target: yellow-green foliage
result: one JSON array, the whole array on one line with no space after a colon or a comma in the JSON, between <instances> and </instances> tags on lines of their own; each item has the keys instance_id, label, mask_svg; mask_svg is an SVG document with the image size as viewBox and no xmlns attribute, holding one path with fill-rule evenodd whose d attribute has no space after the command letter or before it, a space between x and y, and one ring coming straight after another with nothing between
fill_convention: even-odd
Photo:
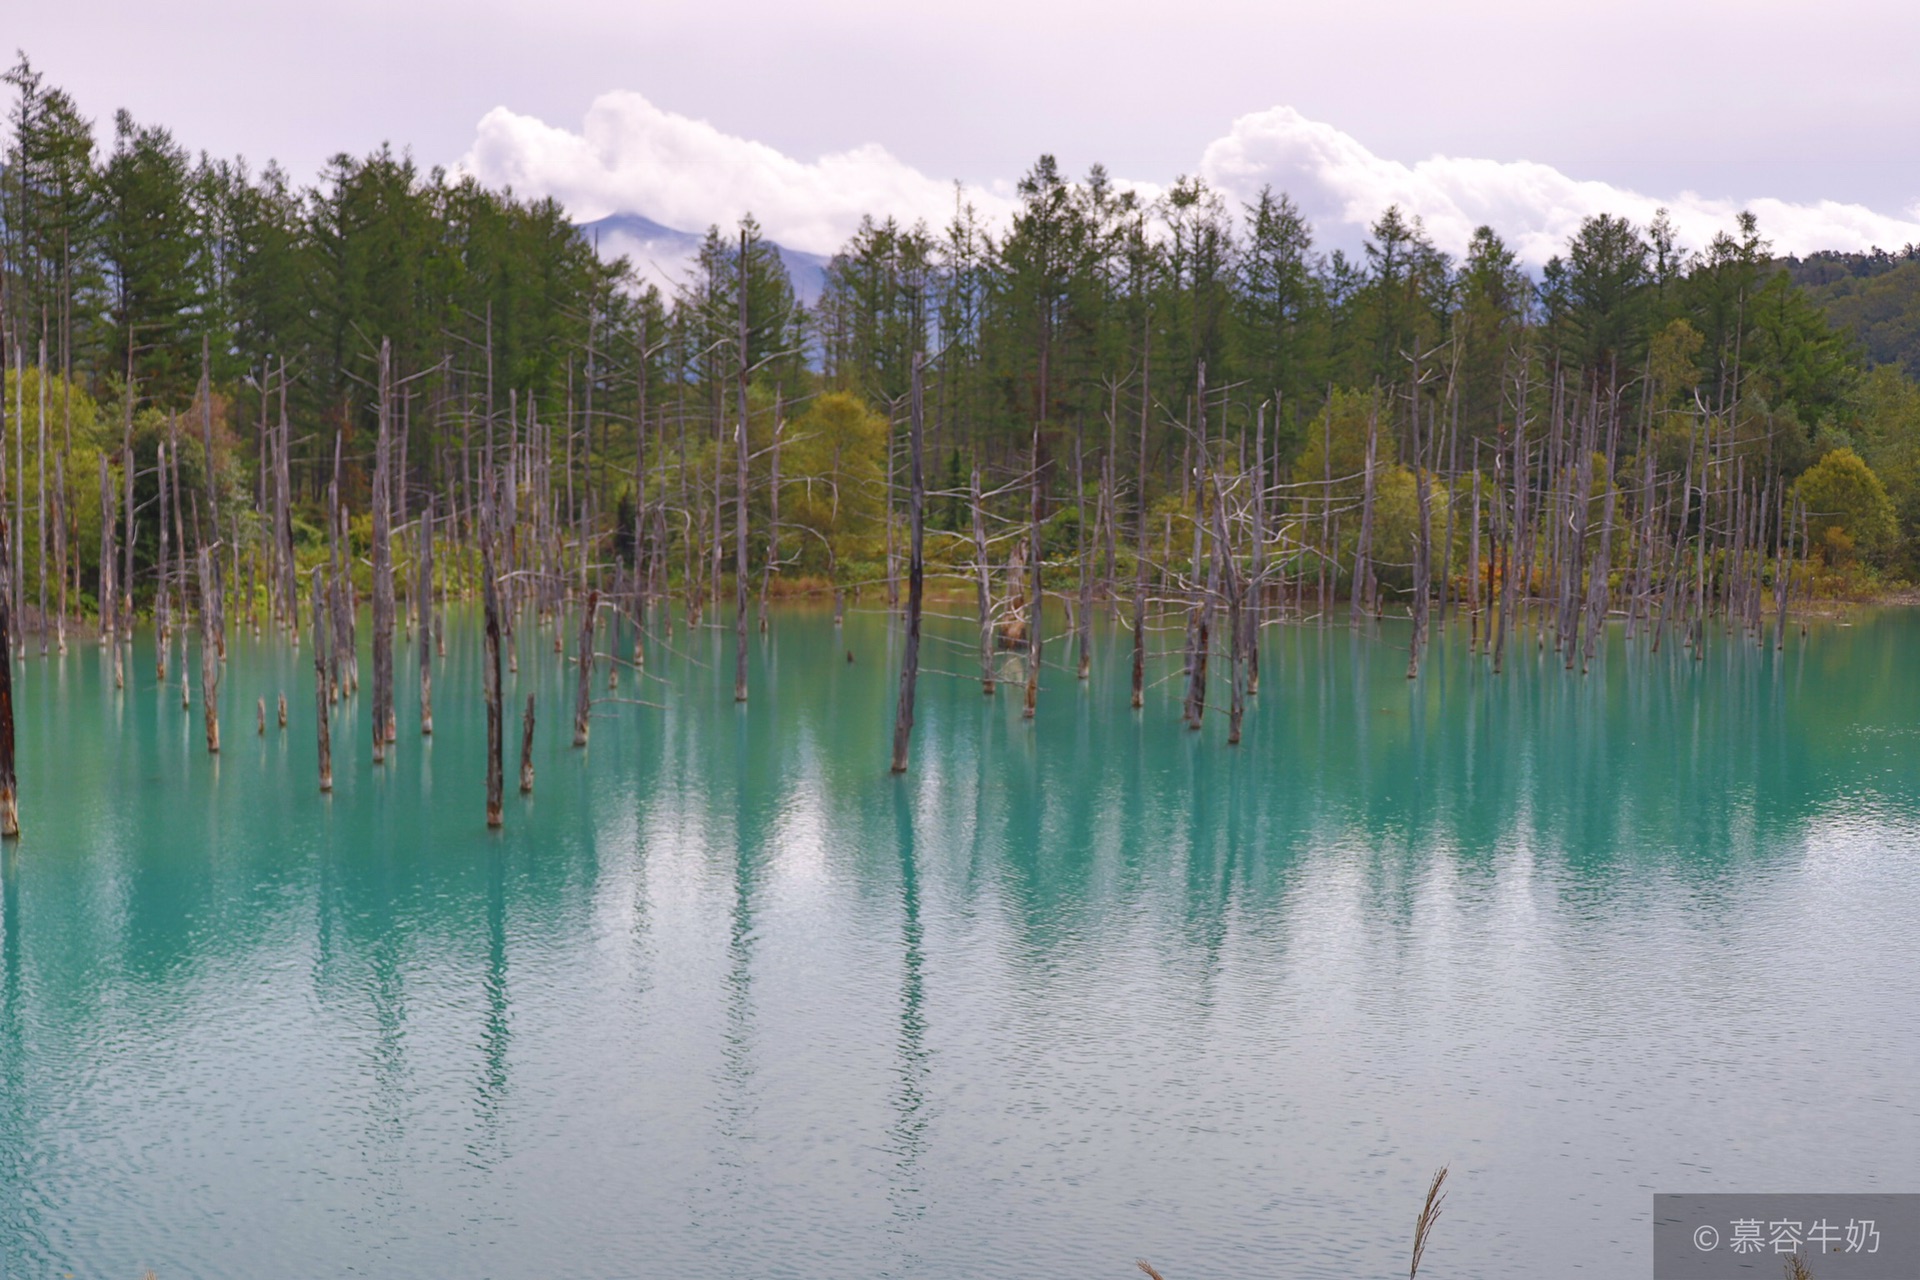
<instances>
[{"instance_id":1,"label":"yellow-green foliage","mask_svg":"<svg viewBox=\"0 0 1920 1280\"><path fill-rule=\"evenodd\" d=\"M107 431L99 407L77 379L70 388L58 374L50 371L44 377L34 368L9 370L4 384L8 425L8 466L12 472L14 434L22 425L15 412L22 414L27 435L27 462L30 476L43 406L40 394L45 391L44 413L49 449L57 449L65 440L70 426L73 445L85 444L98 449Z\"/></svg>"},{"instance_id":2,"label":"yellow-green foliage","mask_svg":"<svg viewBox=\"0 0 1920 1280\"><path fill-rule=\"evenodd\" d=\"M1179 490L1175 489L1153 502L1149 508L1146 520L1148 557L1162 565L1179 566L1190 556L1196 512L1191 496L1183 503Z\"/></svg>"},{"instance_id":3,"label":"yellow-green foliage","mask_svg":"<svg viewBox=\"0 0 1920 1280\"><path fill-rule=\"evenodd\" d=\"M1684 318L1673 320L1653 338L1649 346L1647 371L1651 407L1664 418L1668 415L1686 409L1689 390L1698 384L1699 376L1696 360L1704 345L1705 337Z\"/></svg>"},{"instance_id":4,"label":"yellow-green foliage","mask_svg":"<svg viewBox=\"0 0 1920 1280\"><path fill-rule=\"evenodd\" d=\"M1373 555L1380 580L1397 588L1411 588L1415 542L1420 526L1417 472L1398 464L1380 468L1376 476ZM1429 475L1429 503L1432 550L1431 576L1435 581L1445 571L1448 491L1437 477ZM1357 532L1357 519L1352 522Z\"/></svg>"},{"instance_id":5,"label":"yellow-green foliage","mask_svg":"<svg viewBox=\"0 0 1920 1280\"><path fill-rule=\"evenodd\" d=\"M887 421L855 395L836 392L819 396L789 429L789 442L782 450L782 524L803 526L814 531L797 551L808 559L824 544L831 547L835 561L872 557L874 540L884 540Z\"/></svg>"},{"instance_id":6,"label":"yellow-green foliage","mask_svg":"<svg viewBox=\"0 0 1920 1280\"><path fill-rule=\"evenodd\" d=\"M50 570L56 545L53 523L59 483L64 478L69 556L73 563L88 567L84 577L91 581L91 567L97 564L101 526L98 467L100 454L111 432L98 405L76 381L71 387L56 373L41 374L32 368L10 371L4 384L7 418L5 445L6 515L10 525L15 523L22 493L27 501L26 527L13 531L25 574L24 588L30 595L38 592L40 463L39 443L43 422L46 442L46 486L48 497L47 554ZM120 480L117 464L111 470L117 494ZM24 475L16 464L23 454Z\"/></svg>"},{"instance_id":7,"label":"yellow-green foliage","mask_svg":"<svg viewBox=\"0 0 1920 1280\"><path fill-rule=\"evenodd\" d=\"M1898 533L1893 505L1881 481L1863 459L1849 447L1831 451L1800 477L1795 490L1806 508L1809 532L1815 545L1830 564L1848 564L1857 553L1873 557L1888 548Z\"/></svg>"},{"instance_id":8,"label":"yellow-green foliage","mask_svg":"<svg viewBox=\"0 0 1920 1280\"><path fill-rule=\"evenodd\" d=\"M1369 424L1380 410L1376 397L1370 393L1335 389L1322 414L1305 426L1306 444L1294 465L1294 479L1298 482L1321 482L1332 476L1335 495L1346 497L1360 494L1366 459ZM1393 445L1388 424L1380 424L1376 466L1390 455Z\"/></svg>"},{"instance_id":9,"label":"yellow-green foliage","mask_svg":"<svg viewBox=\"0 0 1920 1280\"><path fill-rule=\"evenodd\" d=\"M1413 539L1418 527L1417 493L1414 472L1398 464L1380 468L1376 475L1372 556L1382 576L1398 583L1410 582L1410 568L1413 557Z\"/></svg>"}]
</instances>

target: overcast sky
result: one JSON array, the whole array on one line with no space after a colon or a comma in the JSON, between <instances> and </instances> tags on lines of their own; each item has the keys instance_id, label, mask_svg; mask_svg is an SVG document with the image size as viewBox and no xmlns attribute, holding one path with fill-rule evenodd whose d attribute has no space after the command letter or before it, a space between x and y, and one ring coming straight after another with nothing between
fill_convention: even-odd
<instances>
[{"instance_id":1,"label":"overcast sky","mask_svg":"<svg viewBox=\"0 0 1920 1280\"><path fill-rule=\"evenodd\" d=\"M458 165L566 200L582 218L631 211L694 230L751 206L775 235L805 249L831 248L860 209L937 217L956 178L973 185L985 207L1044 150L1077 173L1098 159L1116 176L1151 186L1196 171L1239 196L1267 181L1294 191L1336 243L1392 198L1420 212L1445 248L1488 219L1536 257L1580 215L1605 205L1639 218L1666 204L1691 229L1752 204L1782 249L1920 240L1919 6L1872 0L1793 5L1762 0L1456 0L1455 4L1362 0L1306 5L1260 0L1076 3L988 0L910 8L874 1L332 0L325 2L64 0L59 4L11 4L3 32L108 130L115 107L168 126L191 148L279 160L305 180L330 153L395 142L424 162Z\"/></svg>"}]
</instances>

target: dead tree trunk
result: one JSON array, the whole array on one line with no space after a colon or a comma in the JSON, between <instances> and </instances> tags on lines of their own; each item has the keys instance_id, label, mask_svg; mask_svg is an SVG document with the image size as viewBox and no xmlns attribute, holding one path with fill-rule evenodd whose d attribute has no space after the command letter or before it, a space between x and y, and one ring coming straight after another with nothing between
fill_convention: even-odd
<instances>
[{"instance_id":1,"label":"dead tree trunk","mask_svg":"<svg viewBox=\"0 0 1920 1280\"><path fill-rule=\"evenodd\" d=\"M167 657L171 634L169 568L171 563L169 540L169 444L162 442L156 446L159 550L155 568L157 577L155 608L156 654L156 678L163 686L167 679Z\"/></svg>"},{"instance_id":2,"label":"dead tree trunk","mask_svg":"<svg viewBox=\"0 0 1920 1280\"><path fill-rule=\"evenodd\" d=\"M758 626L762 635L768 631L768 595L771 575L780 559L781 524L780 519L781 451L784 407L782 397L777 388L776 392L770 460L769 503L770 509L766 550L759 594Z\"/></svg>"},{"instance_id":3,"label":"dead tree trunk","mask_svg":"<svg viewBox=\"0 0 1920 1280\"><path fill-rule=\"evenodd\" d=\"M1201 728L1204 719L1212 637L1212 613L1218 585L1221 548L1216 540L1210 557L1205 555L1201 540L1209 517L1208 501L1207 452L1203 443L1200 450L1200 481L1196 488L1194 573L1198 578L1202 559L1206 560L1206 577L1199 586L1189 631L1188 687L1184 710L1187 727L1193 730ZM1211 500L1218 504L1221 495L1214 493Z\"/></svg>"},{"instance_id":4,"label":"dead tree trunk","mask_svg":"<svg viewBox=\"0 0 1920 1280\"><path fill-rule=\"evenodd\" d=\"M1654 508L1654 487L1652 478L1653 450L1648 448L1648 431L1644 426L1640 436L1639 450L1643 466L1632 525L1634 529L1633 566L1628 585L1627 613L1624 634L1626 639L1633 640L1639 632L1643 608L1648 602L1652 545L1652 515Z\"/></svg>"},{"instance_id":5,"label":"dead tree trunk","mask_svg":"<svg viewBox=\"0 0 1920 1280\"><path fill-rule=\"evenodd\" d=\"M1143 336L1143 351L1141 407L1136 459L1135 505L1136 509L1136 559L1132 603L1132 634L1131 707L1139 709L1143 702L1145 655L1146 642L1144 620L1147 579L1149 510L1146 502L1147 441L1150 412L1150 369L1145 357L1150 348L1150 337Z\"/></svg>"},{"instance_id":6,"label":"dead tree trunk","mask_svg":"<svg viewBox=\"0 0 1920 1280\"><path fill-rule=\"evenodd\" d=\"M976 461L970 473L970 500L972 531L976 561L976 583L982 692L986 696L993 696L996 684L993 666L994 643L989 553L985 530L979 467Z\"/></svg>"},{"instance_id":7,"label":"dead tree trunk","mask_svg":"<svg viewBox=\"0 0 1920 1280\"><path fill-rule=\"evenodd\" d=\"M1032 719L1036 714L1042 656L1042 509L1039 452L1040 428L1036 419L1033 434L1030 462L1029 565L1030 588L1027 604L1027 666L1023 718Z\"/></svg>"},{"instance_id":8,"label":"dead tree trunk","mask_svg":"<svg viewBox=\"0 0 1920 1280\"><path fill-rule=\"evenodd\" d=\"M1707 551L1710 532L1707 485L1711 476L1706 464L1711 458L1710 450L1703 461L1699 529L1695 547L1695 568L1694 599L1690 648L1695 661L1703 660L1707 603Z\"/></svg>"},{"instance_id":9,"label":"dead tree trunk","mask_svg":"<svg viewBox=\"0 0 1920 1280\"><path fill-rule=\"evenodd\" d=\"M5 443L6 439L4 390L7 383L11 383L14 393L13 437L15 441L17 491L21 502L19 527L24 527L24 503L25 483L23 441L24 435L23 369L17 342L9 344L6 332L0 332L0 525L5 524L6 512L4 507L8 470ZM10 560L0 568L0 580L18 583L16 568ZM12 651L8 650L6 656L11 659ZM131 396L131 379L127 390ZM11 540L0 539L0 545ZM9 598L8 605L16 603Z\"/></svg>"},{"instance_id":10,"label":"dead tree trunk","mask_svg":"<svg viewBox=\"0 0 1920 1280\"><path fill-rule=\"evenodd\" d=\"M121 545L122 566L116 584L120 592L117 604L117 613L122 625L119 636L124 645L130 649L134 624L134 615L132 597L134 578L134 555L136 522L134 494L135 464L130 420L124 432L121 455L123 500L120 508L126 512L127 531ZM4 470L4 449L0 447L0 470Z\"/></svg>"},{"instance_id":11,"label":"dead tree trunk","mask_svg":"<svg viewBox=\"0 0 1920 1280\"><path fill-rule=\"evenodd\" d=\"M1664 587L1649 652L1658 654L1669 624L1678 625L1679 598L1685 531L1691 504L1692 459L1689 458L1678 497L1680 505L1677 520L1669 519L1672 529L1670 550L1667 556Z\"/></svg>"},{"instance_id":12,"label":"dead tree trunk","mask_svg":"<svg viewBox=\"0 0 1920 1280\"><path fill-rule=\"evenodd\" d=\"M1612 559L1612 543L1618 488L1614 481L1615 458L1618 441L1618 406L1610 403L1610 419L1605 459L1604 493L1599 545L1594 554L1589 574L1586 635L1582 658L1582 673L1590 668L1606 625L1610 595L1609 577Z\"/></svg>"},{"instance_id":13,"label":"dead tree trunk","mask_svg":"<svg viewBox=\"0 0 1920 1280\"><path fill-rule=\"evenodd\" d=\"M1259 645L1264 619L1267 590L1266 540L1267 536L1266 513L1265 408L1263 404L1257 415L1254 465L1250 473L1252 482L1252 535L1251 582L1242 588L1248 597L1243 603L1247 633L1244 640L1246 665L1245 688L1248 695L1257 695L1260 687ZM1286 573L1283 565L1279 577L1279 615L1284 622L1286 614ZM1274 401L1277 429L1279 400L1276 390Z\"/></svg>"},{"instance_id":14,"label":"dead tree trunk","mask_svg":"<svg viewBox=\"0 0 1920 1280\"><path fill-rule=\"evenodd\" d=\"M1372 541L1376 484L1376 465L1378 430L1377 401L1369 416L1363 485L1361 523L1350 584L1350 622L1357 627L1362 613L1371 610L1374 592L1373 546Z\"/></svg>"},{"instance_id":15,"label":"dead tree trunk","mask_svg":"<svg viewBox=\"0 0 1920 1280\"><path fill-rule=\"evenodd\" d=\"M1792 543L1791 522L1783 497L1779 505L1779 526L1776 533L1775 585L1776 621L1774 631L1774 648L1778 651L1783 650L1790 595L1792 570Z\"/></svg>"},{"instance_id":16,"label":"dead tree trunk","mask_svg":"<svg viewBox=\"0 0 1920 1280\"><path fill-rule=\"evenodd\" d=\"M1230 676L1228 745L1240 744L1247 688L1246 637L1244 624L1245 589L1229 538L1225 512L1225 492L1217 472L1214 477L1212 577L1216 577L1228 607L1228 635Z\"/></svg>"},{"instance_id":17,"label":"dead tree trunk","mask_svg":"<svg viewBox=\"0 0 1920 1280\"><path fill-rule=\"evenodd\" d=\"M748 698L747 608L748 604L748 564L747 549L748 527L749 451L748 428L749 409L748 386L750 372L748 341L748 238L745 228L741 230L738 295L738 365L737 382L735 570L736 580L735 657L735 701L744 703ZM585 742L583 728L575 733L579 741Z\"/></svg>"},{"instance_id":18,"label":"dead tree trunk","mask_svg":"<svg viewBox=\"0 0 1920 1280\"><path fill-rule=\"evenodd\" d=\"M98 607L101 645L114 644L117 629L114 604L116 597L114 582L115 558L114 534L118 516L117 497L105 452L99 455L99 473L101 504L101 554L99 574Z\"/></svg>"},{"instance_id":19,"label":"dead tree trunk","mask_svg":"<svg viewBox=\"0 0 1920 1280\"><path fill-rule=\"evenodd\" d=\"M0 838L14 840L19 838L13 695L13 599L11 539L4 512L0 509Z\"/></svg>"},{"instance_id":20,"label":"dead tree trunk","mask_svg":"<svg viewBox=\"0 0 1920 1280\"><path fill-rule=\"evenodd\" d=\"M290 473L290 424L287 409L287 373L284 358L280 367L279 390L279 421L277 429L274 474L275 496L275 517L274 536L283 576L283 591L287 613L286 626L297 635L298 592L297 571L292 543Z\"/></svg>"},{"instance_id":21,"label":"dead tree trunk","mask_svg":"<svg viewBox=\"0 0 1920 1280\"><path fill-rule=\"evenodd\" d=\"M48 394L46 342L43 335L40 343L38 428L37 437L37 477L38 499L36 511L37 533L36 542L37 558L39 647L42 658L48 655L47 538L48 517L47 458L47 428Z\"/></svg>"},{"instance_id":22,"label":"dead tree trunk","mask_svg":"<svg viewBox=\"0 0 1920 1280\"><path fill-rule=\"evenodd\" d=\"M1188 686L1183 715L1189 729L1196 730L1202 726L1206 699L1214 597L1218 584L1218 565L1222 549L1216 540L1211 557L1204 557L1204 541L1209 517L1208 492L1211 475L1206 416L1207 400L1206 365L1199 365L1196 400L1198 405L1197 426L1197 455L1192 572L1198 594L1190 614L1187 672ZM1201 579L1203 557L1206 561L1204 586ZM1213 495L1214 503L1223 500L1217 490Z\"/></svg>"},{"instance_id":23,"label":"dead tree trunk","mask_svg":"<svg viewBox=\"0 0 1920 1280\"><path fill-rule=\"evenodd\" d=\"M1449 413L1447 456L1447 519L1442 543L1443 553L1440 577L1440 616L1443 623L1448 619L1450 598L1457 601L1452 584L1452 574L1457 502L1459 447L1459 406L1458 377L1460 346L1455 343L1452 363L1447 382ZM1436 467L1440 460L1437 449L1433 454Z\"/></svg>"},{"instance_id":24,"label":"dead tree trunk","mask_svg":"<svg viewBox=\"0 0 1920 1280\"><path fill-rule=\"evenodd\" d=\"M535 695L529 692L523 718L523 728L520 753L519 786L521 794L529 794L533 791L535 774L532 757L535 728Z\"/></svg>"},{"instance_id":25,"label":"dead tree trunk","mask_svg":"<svg viewBox=\"0 0 1920 1280\"><path fill-rule=\"evenodd\" d=\"M887 422L885 486L885 560L888 612L896 611L900 605L898 576L897 533L895 514L895 481L896 461L894 432L896 407L890 404Z\"/></svg>"},{"instance_id":26,"label":"dead tree trunk","mask_svg":"<svg viewBox=\"0 0 1920 1280\"><path fill-rule=\"evenodd\" d=\"M594 631L599 595L598 590L589 590L579 630L577 686L574 723L574 747L584 747L588 744L591 712L591 681L594 668Z\"/></svg>"},{"instance_id":27,"label":"dead tree trunk","mask_svg":"<svg viewBox=\"0 0 1920 1280\"><path fill-rule=\"evenodd\" d=\"M117 493L104 452L100 459L101 509L102 513L100 578L98 594L102 645L110 647L114 685L117 690L124 687L124 653L119 640L122 625L131 631L131 610L122 617L119 607L119 589L115 579L116 555L115 533L118 520Z\"/></svg>"},{"instance_id":28,"label":"dead tree trunk","mask_svg":"<svg viewBox=\"0 0 1920 1280\"><path fill-rule=\"evenodd\" d=\"M372 512L373 669L374 683L371 723L373 764L384 763L387 744L394 740L394 680L393 647L395 616L395 599L391 547L391 523L389 446L392 386L390 343L383 338L380 357L380 385L371 498Z\"/></svg>"},{"instance_id":29,"label":"dead tree trunk","mask_svg":"<svg viewBox=\"0 0 1920 1280\"><path fill-rule=\"evenodd\" d=\"M910 417L910 475L909 508L910 540L906 636L893 741L891 772L902 773L907 769L914 714L917 673L921 635L924 580L924 480L923 461L924 389L923 354L917 351L913 354Z\"/></svg>"},{"instance_id":30,"label":"dead tree trunk","mask_svg":"<svg viewBox=\"0 0 1920 1280\"><path fill-rule=\"evenodd\" d=\"M432 658L435 644L433 559L434 555L434 498L430 494L422 518L421 546L416 603L418 618L419 707L422 736L431 736L433 732L432 689Z\"/></svg>"},{"instance_id":31,"label":"dead tree trunk","mask_svg":"<svg viewBox=\"0 0 1920 1280\"><path fill-rule=\"evenodd\" d=\"M1206 513L1205 500L1206 482L1203 476L1195 486L1196 471L1192 461L1193 445L1191 439L1186 444L1182 465L1183 511L1191 501L1190 523L1192 542L1184 590L1187 606L1184 638L1182 675L1187 684L1183 699L1183 721L1193 726L1193 679L1199 652L1204 643L1200 635L1201 585L1205 580L1202 561L1206 548L1204 522ZM1189 426L1191 426L1191 405L1189 405Z\"/></svg>"},{"instance_id":32,"label":"dead tree trunk","mask_svg":"<svg viewBox=\"0 0 1920 1280\"><path fill-rule=\"evenodd\" d=\"M1472 503L1469 536L1468 568L1466 586L1468 595L1469 631L1469 654L1478 648L1481 638L1480 591L1481 563L1481 478L1479 466L1479 446L1477 438L1474 447L1472 467Z\"/></svg>"},{"instance_id":33,"label":"dead tree trunk","mask_svg":"<svg viewBox=\"0 0 1920 1280\"><path fill-rule=\"evenodd\" d=\"M1426 640L1430 611L1432 538L1430 462L1434 424L1430 417L1424 434L1421 429L1420 389L1416 371L1412 393L1416 490L1418 523L1414 536L1414 557L1411 608L1412 620L1407 679L1418 677L1421 650Z\"/></svg>"},{"instance_id":34,"label":"dead tree trunk","mask_svg":"<svg viewBox=\"0 0 1920 1280\"><path fill-rule=\"evenodd\" d=\"M65 451L54 454L55 480L53 526L55 554L55 569L58 585L55 618L56 651L63 656L67 653L66 624L69 605L68 596L68 543L67 539L68 511L67 484L65 472Z\"/></svg>"},{"instance_id":35,"label":"dead tree trunk","mask_svg":"<svg viewBox=\"0 0 1920 1280\"><path fill-rule=\"evenodd\" d=\"M634 505L632 536L632 557L634 572L633 612L634 624L632 659L637 668L645 665L645 635L652 556L647 531L649 514L646 487L646 434L648 375L647 321L644 310L640 313L636 344L636 393L634 423L635 450L633 475Z\"/></svg>"},{"instance_id":36,"label":"dead tree trunk","mask_svg":"<svg viewBox=\"0 0 1920 1280\"><path fill-rule=\"evenodd\" d=\"M1092 594L1091 544L1087 535L1086 498L1084 479L1084 420L1076 423L1075 444L1075 472L1077 543L1076 553L1079 564L1079 585L1075 624L1077 644L1077 678L1085 680L1090 673L1090 625Z\"/></svg>"},{"instance_id":37,"label":"dead tree trunk","mask_svg":"<svg viewBox=\"0 0 1920 1280\"><path fill-rule=\"evenodd\" d=\"M480 541L484 620L483 691L487 714L486 818L489 828L499 828L503 822L503 780L502 761L503 731L500 609L494 569L492 512L483 510ZM491 507L491 499L485 502L486 509Z\"/></svg>"},{"instance_id":38,"label":"dead tree trunk","mask_svg":"<svg viewBox=\"0 0 1920 1280\"><path fill-rule=\"evenodd\" d=\"M337 516L340 445L336 437L334 477L328 484L325 505L325 513L328 535L328 565L327 599L330 630L329 659L329 701L337 702L342 695L346 680L345 662L348 643L341 612L341 563L340 526Z\"/></svg>"},{"instance_id":39,"label":"dead tree trunk","mask_svg":"<svg viewBox=\"0 0 1920 1280\"><path fill-rule=\"evenodd\" d=\"M212 398L210 356L210 339L203 334L201 375L198 390L203 422L203 463L204 477L209 493L209 519L213 542L218 543L221 539L221 531L218 488L212 429ZM224 658L224 628L219 638L219 656Z\"/></svg>"},{"instance_id":40,"label":"dead tree trunk","mask_svg":"<svg viewBox=\"0 0 1920 1280\"><path fill-rule=\"evenodd\" d=\"M24 657L25 569L23 541L27 524L27 489L25 464L26 434L24 402L22 398L24 377L18 372L24 368L23 355L16 341L14 350L15 428L16 519L13 526L14 534L9 570L12 577L13 596L11 601L16 653Z\"/></svg>"},{"instance_id":41,"label":"dead tree trunk","mask_svg":"<svg viewBox=\"0 0 1920 1280\"><path fill-rule=\"evenodd\" d=\"M188 544L185 535L186 500L183 495L180 467L179 418L176 413L169 418L169 438L167 449L168 486L172 513L174 557L172 567L172 579L178 590L183 674L185 680L189 569L187 559Z\"/></svg>"},{"instance_id":42,"label":"dead tree trunk","mask_svg":"<svg viewBox=\"0 0 1920 1280\"><path fill-rule=\"evenodd\" d=\"M1525 525L1528 464L1525 437L1526 420L1524 414L1526 388L1524 376L1519 381L1511 467L1512 499L1505 522L1506 541L1502 559L1499 601L1494 625L1493 668L1496 674L1503 670L1507 635L1513 626L1512 616L1519 584L1517 576L1526 562L1521 543Z\"/></svg>"},{"instance_id":43,"label":"dead tree trunk","mask_svg":"<svg viewBox=\"0 0 1920 1280\"><path fill-rule=\"evenodd\" d=\"M198 553L198 572L200 595L201 652L200 657L204 728L207 750L211 755L220 751L220 732L218 716L218 694L220 675L217 634L219 627L219 568L217 558L209 548L203 546Z\"/></svg>"}]
</instances>

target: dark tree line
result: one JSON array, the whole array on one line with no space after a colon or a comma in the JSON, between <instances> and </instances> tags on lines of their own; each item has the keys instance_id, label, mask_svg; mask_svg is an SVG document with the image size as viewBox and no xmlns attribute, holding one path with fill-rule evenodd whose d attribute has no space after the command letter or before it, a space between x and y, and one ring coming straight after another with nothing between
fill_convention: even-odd
<instances>
[{"instance_id":1,"label":"dark tree line","mask_svg":"<svg viewBox=\"0 0 1920 1280\"><path fill-rule=\"evenodd\" d=\"M617 566L648 592L712 606L742 562L758 580L897 586L907 533L904 439L916 355L923 356L928 555L937 572L1070 561L1110 600L1147 555L1157 590L1204 592L1208 569L1187 542L1223 539L1243 571L1262 560L1262 590L1384 605L1495 589L1498 538L1561 536L1528 520L1527 499L1610 504L1623 529L1598 567L1564 546L1561 572L1616 574L1656 536L1801 550L1833 566L1901 566L1919 508L1920 403L1898 371L1873 369L1777 260L1750 216L1691 253L1666 223L1591 217L1536 278L1488 226L1455 259L1399 208L1381 213L1358 256L1322 251L1294 202L1271 190L1243 208L1194 178L1146 203L1096 169L1074 181L1044 156L1021 181L1011 223L989 228L962 201L944 228L869 219L833 259L818 303L801 307L776 250L753 222L709 232L685 280L665 292L595 253L559 207L428 169L391 150L333 158L314 183L191 152L165 129L119 113L104 148L75 103L22 59L6 76L13 95L0 196L0 297L14 592L25 613L51 578L66 608L162 609L195 548L219 541L230 554L227 590L254 583L291 617L296 568L364 546L384 421L392 470L385 514L402 530L433 500L454 536L472 539L491 490L595 584ZM1800 500L1803 475L1842 458L1814 507ZM1539 547L1510 547L1536 573Z\"/></svg>"}]
</instances>

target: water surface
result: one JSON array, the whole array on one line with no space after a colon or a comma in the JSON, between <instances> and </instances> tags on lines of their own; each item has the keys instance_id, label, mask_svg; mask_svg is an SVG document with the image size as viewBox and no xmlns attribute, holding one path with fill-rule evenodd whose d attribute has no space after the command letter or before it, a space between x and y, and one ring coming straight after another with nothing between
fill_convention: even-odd
<instances>
[{"instance_id":1,"label":"water surface","mask_svg":"<svg viewBox=\"0 0 1920 1280\"><path fill-rule=\"evenodd\" d=\"M685 631L598 711L589 749L572 750L568 685L548 638L527 630L509 707L538 694L537 792L508 798L505 832L484 830L477 645L464 624L437 675L436 736L417 736L411 647L403 649L397 757L369 764L365 691L334 715L335 794L316 792L309 655L236 637L224 681L225 750L215 761L142 643L122 693L93 645L16 668L25 841L0 857L0 1240L6 1277L279 1275L1125 1277L1144 1255L1173 1279L1393 1275L1428 1174L1450 1162L1454 1189L1422 1276L1646 1275L1654 1190L1920 1190L1920 677L1920 616L1894 611L1792 637L1781 655L1717 635L1706 661L1613 646L1584 678L1531 648L1500 678L1443 634L1420 681L1407 682L1401 630L1273 629L1242 747L1226 748L1221 717L1184 732L1172 677L1131 713L1123 643L1103 634L1090 681L1049 669L1036 723L962 678L927 676L910 776L887 775L895 644L884 616L780 613L753 645L752 702L731 701L731 633ZM929 643L933 669L970 671L963 626ZM292 726L270 723L284 689Z\"/></svg>"}]
</instances>

